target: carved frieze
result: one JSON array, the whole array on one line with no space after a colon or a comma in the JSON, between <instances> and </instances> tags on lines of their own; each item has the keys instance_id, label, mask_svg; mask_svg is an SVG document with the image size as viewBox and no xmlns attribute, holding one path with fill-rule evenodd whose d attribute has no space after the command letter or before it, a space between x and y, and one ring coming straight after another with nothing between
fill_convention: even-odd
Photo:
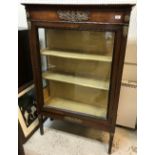
<instances>
[{"instance_id":1,"label":"carved frieze","mask_svg":"<svg viewBox=\"0 0 155 155\"><path fill-rule=\"evenodd\" d=\"M76 22L81 21L87 21L89 18L89 12L87 11L78 11L64 10L63 11L59 10L60 11L57 11L59 18L66 21Z\"/></svg>"}]
</instances>

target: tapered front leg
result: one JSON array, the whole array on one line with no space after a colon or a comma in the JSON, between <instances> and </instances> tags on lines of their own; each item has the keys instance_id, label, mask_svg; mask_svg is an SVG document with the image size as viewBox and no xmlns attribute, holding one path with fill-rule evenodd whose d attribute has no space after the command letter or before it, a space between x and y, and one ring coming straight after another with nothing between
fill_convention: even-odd
<instances>
[{"instance_id":1,"label":"tapered front leg","mask_svg":"<svg viewBox=\"0 0 155 155\"><path fill-rule=\"evenodd\" d=\"M41 136L42 135L44 134L43 123L43 117L40 113L38 116L39 120L40 132Z\"/></svg>"},{"instance_id":2,"label":"tapered front leg","mask_svg":"<svg viewBox=\"0 0 155 155\"><path fill-rule=\"evenodd\" d=\"M114 133L110 133L109 144L108 153L111 154L112 147L114 135Z\"/></svg>"}]
</instances>

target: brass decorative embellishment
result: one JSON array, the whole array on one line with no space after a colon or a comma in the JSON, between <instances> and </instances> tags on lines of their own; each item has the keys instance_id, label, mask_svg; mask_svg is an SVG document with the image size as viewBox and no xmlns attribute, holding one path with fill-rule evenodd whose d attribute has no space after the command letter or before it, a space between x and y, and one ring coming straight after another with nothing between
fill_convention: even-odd
<instances>
[{"instance_id":1,"label":"brass decorative embellishment","mask_svg":"<svg viewBox=\"0 0 155 155\"><path fill-rule=\"evenodd\" d=\"M57 11L59 18L63 20L75 22L81 21L85 21L89 19L89 12L87 11L69 11L71 10L64 11L58 10L60 11Z\"/></svg>"},{"instance_id":2,"label":"brass decorative embellishment","mask_svg":"<svg viewBox=\"0 0 155 155\"><path fill-rule=\"evenodd\" d=\"M124 26L123 29L123 36L126 37L128 32L128 26Z\"/></svg>"},{"instance_id":3,"label":"brass decorative embellishment","mask_svg":"<svg viewBox=\"0 0 155 155\"><path fill-rule=\"evenodd\" d=\"M68 121L80 123L82 123L82 120L80 119L71 117L65 116L64 119Z\"/></svg>"}]
</instances>

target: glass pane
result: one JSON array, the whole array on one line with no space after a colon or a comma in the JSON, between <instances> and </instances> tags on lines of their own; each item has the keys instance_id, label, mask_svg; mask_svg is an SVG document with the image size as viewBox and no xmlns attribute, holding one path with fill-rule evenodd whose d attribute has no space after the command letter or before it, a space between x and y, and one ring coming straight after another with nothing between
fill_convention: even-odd
<instances>
[{"instance_id":1,"label":"glass pane","mask_svg":"<svg viewBox=\"0 0 155 155\"><path fill-rule=\"evenodd\" d=\"M45 32L46 47L40 50L41 53L42 67L43 89L44 93L44 107L55 108L70 111L99 118L103 118L106 119L107 114L108 100L110 80L110 76L112 59L114 40L114 32L107 32L99 31L101 32L91 31L65 30L50 29L46 29ZM45 37L39 36L40 40Z\"/></svg>"}]
</instances>

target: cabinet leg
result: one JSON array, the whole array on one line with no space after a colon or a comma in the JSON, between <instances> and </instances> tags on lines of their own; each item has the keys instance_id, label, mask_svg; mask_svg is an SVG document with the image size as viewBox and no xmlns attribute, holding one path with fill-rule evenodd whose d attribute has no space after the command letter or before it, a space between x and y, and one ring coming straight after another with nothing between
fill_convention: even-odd
<instances>
[{"instance_id":1,"label":"cabinet leg","mask_svg":"<svg viewBox=\"0 0 155 155\"><path fill-rule=\"evenodd\" d=\"M41 136L42 135L44 134L43 125L43 117L40 113L38 116L39 120L40 132Z\"/></svg>"},{"instance_id":2,"label":"cabinet leg","mask_svg":"<svg viewBox=\"0 0 155 155\"><path fill-rule=\"evenodd\" d=\"M112 147L114 135L114 133L110 133L109 144L108 153L111 154Z\"/></svg>"}]
</instances>

